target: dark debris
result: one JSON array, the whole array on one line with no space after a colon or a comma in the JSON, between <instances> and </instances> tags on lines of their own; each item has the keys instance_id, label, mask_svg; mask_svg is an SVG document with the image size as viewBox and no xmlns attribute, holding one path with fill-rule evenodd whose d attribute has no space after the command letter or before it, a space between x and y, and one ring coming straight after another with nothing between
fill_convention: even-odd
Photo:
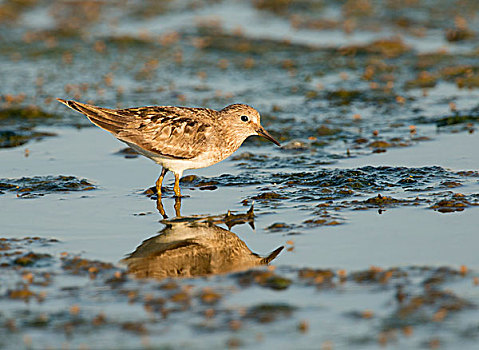
<instances>
[{"instance_id":1,"label":"dark debris","mask_svg":"<svg viewBox=\"0 0 479 350\"><path fill-rule=\"evenodd\" d=\"M17 179L0 179L0 190L12 192L16 192L18 198L35 198L43 196L47 194L58 192L83 191L95 190L97 186L85 179L79 179L73 176L67 176L60 175L56 176L45 176L25 177Z\"/></svg>"}]
</instances>

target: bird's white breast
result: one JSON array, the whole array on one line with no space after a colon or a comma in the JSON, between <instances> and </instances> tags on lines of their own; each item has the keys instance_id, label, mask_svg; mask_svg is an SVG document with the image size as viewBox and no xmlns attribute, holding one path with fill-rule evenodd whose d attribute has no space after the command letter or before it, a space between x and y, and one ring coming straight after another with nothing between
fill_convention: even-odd
<instances>
[{"instance_id":1,"label":"bird's white breast","mask_svg":"<svg viewBox=\"0 0 479 350\"><path fill-rule=\"evenodd\" d=\"M171 171L175 173L178 173L181 177L184 170L190 169L194 169L206 167L214 164L226 158L228 155L220 158L216 157L212 152L207 151L202 153L197 157L190 159L177 159L160 155L146 150L132 143L124 141L126 143L138 153L147 157Z\"/></svg>"}]
</instances>

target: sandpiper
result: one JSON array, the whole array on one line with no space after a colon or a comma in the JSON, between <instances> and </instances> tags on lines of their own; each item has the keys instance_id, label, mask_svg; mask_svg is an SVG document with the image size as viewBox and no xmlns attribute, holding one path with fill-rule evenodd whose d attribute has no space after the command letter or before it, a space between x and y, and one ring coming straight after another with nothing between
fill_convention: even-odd
<instances>
[{"instance_id":1,"label":"sandpiper","mask_svg":"<svg viewBox=\"0 0 479 350\"><path fill-rule=\"evenodd\" d=\"M150 278L163 279L169 277L188 277L212 275L243 271L258 266L267 265L277 257L284 247L279 247L264 257L252 252L238 236L232 232L208 222L193 222L190 218L178 218L173 221L165 222L167 226L157 236L147 239L122 261L127 265L128 272L133 274L138 278Z\"/></svg>"},{"instance_id":2,"label":"sandpiper","mask_svg":"<svg viewBox=\"0 0 479 350\"><path fill-rule=\"evenodd\" d=\"M202 168L215 164L225 159L238 149L247 137L254 135L262 136L280 146L279 142L274 139L260 124L260 114L253 107L243 104L232 104L219 111L205 108L194 108L170 106L151 106L121 109L108 109L70 100L56 99L71 108L87 116L92 123L108 131L139 153L151 159L162 166L162 171L156 182L157 194L160 199L163 179L167 171L173 171L175 178L174 191L176 197L181 197L179 182L184 170Z\"/></svg>"}]
</instances>

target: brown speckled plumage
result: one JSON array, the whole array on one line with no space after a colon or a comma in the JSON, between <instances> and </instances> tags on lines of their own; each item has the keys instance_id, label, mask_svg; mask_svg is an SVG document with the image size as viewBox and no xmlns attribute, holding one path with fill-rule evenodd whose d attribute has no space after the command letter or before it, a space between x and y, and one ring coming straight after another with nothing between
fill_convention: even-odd
<instances>
[{"instance_id":1,"label":"brown speckled plumage","mask_svg":"<svg viewBox=\"0 0 479 350\"><path fill-rule=\"evenodd\" d=\"M128 272L133 274L138 278L154 278L161 279L169 277L186 277L203 276L241 271L254 267L269 264L282 251L283 247L279 247L264 258L252 252L238 236L230 231L208 223L197 223L179 222L169 224L160 234L144 241L137 249L122 261L128 266Z\"/></svg>"},{"instance_id":2,"label":"brown speckled plumage","mask_svg":"<svg viewBox=\"0 0 479 350\"><path fill-rule=\"evenodd\" d=\"M242 104L233 104L219 111L205 108L195 108L168 106L154 106L123 109L111 109L94 106L74 101L58 99L62 103L75 110L86 115L92 123L106 130L141 154L147 156L164 167L157 183L158 196L161 196L161 186L163 178L168 169L175 174L175 195L180 197L179 180L184 170L205 167L216 163L226 158L239 148L247 137L253 135L260 135L279 145L261 126L259 113L252 107Z\"/></svg>"}]
</instances>

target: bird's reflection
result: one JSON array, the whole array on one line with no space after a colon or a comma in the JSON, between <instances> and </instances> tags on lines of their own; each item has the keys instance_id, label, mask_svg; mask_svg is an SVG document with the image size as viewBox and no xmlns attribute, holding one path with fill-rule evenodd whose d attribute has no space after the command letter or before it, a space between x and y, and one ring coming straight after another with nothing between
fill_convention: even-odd
<instances>
[{"instance_id":1,"label":"bird's reflection","mask_svg":"<svg viewBox=\"0 0 479 350\"><path fill-rule=\"evenodd\" d=\"M181 197L175 197L175 202L174 206L175 212L176 217L181 217L181 212L180 214L181 206ZM168 217L165 212L160 196L160 198L157 199L156 204L157 209L164 219L167 219Z\"/></svg>"},{"instance_id":2,"label":"bird's reflection","mask_svg":"<svg viewBox=\"0 0 479 350\"><path fill-rule=\"evenodd\" d=\"M161 222L167 226L158 235L144 241L130 254L122 261L127 264L128 271L138 278L153 278L160 279L168 277L187 277L213 275L245 270L256 266L269 264L281 251L284 247L279 247L264 257L252 252L242 240L234 233L216 225L224 222L229 229L236 224L247 223L253 224L253 206L246 214L233 214L229 212L225 215L211 216L197 216L181 217L179 213L181 205L181 200L177 200L175 204L176 217L172 219L167 219L161 201L158 209L165 219Z\"/></svg>"}]
</instances>

